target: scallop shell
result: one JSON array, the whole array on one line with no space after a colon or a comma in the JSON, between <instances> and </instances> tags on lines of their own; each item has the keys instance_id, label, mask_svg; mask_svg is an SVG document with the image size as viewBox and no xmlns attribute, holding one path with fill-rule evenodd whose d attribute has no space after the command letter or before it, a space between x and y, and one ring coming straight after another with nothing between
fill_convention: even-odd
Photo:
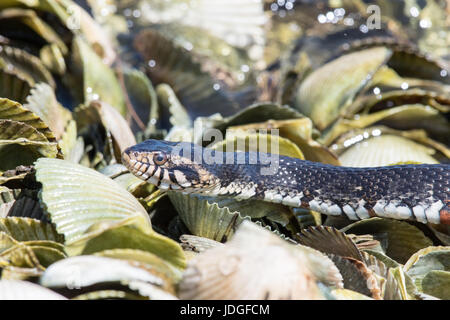
<instances>
[{"instance_id":1,"label":"scallop shell","mask_svg":"<svg viewBox=\"0 0 450 320\"><path fill-rule=\"evenodd\" d=\"M220 242L216 241L206 238L192 235L185 235L187 234L180 236L180 240L185 251L186 250L190 250L199 253L206 251L206 250L222 246L224 245Z\"/></svg>"},{"instance_id":2,"label":"scallop shell","mask_svg":"<svg viewBox=\"0 0 450 320\"><path fill-rule=\"evenodd\" d=\"M386 251L387 256L401 263L405 263L410 257L413 254L418 250L432 245L432 241L418 228L404 221L391 220L379 218L378 217L356 222L340 230L347 233L362 234L373 234L375 238L379 240Z\"/></svg>"},{"instance_id":3,"label":"scallop shell","mask_svg":"<svg viewBox=\"0 0 450 320\"><path fill-rule=\"evenodd\" d=\"M355 97L370 81L374 73L384 64L391 55L391 51L383 47L377 47L348 54L340 57L326 64L312 72L301 84L297 92L295 100L295 107L307 116L311 118L314 123L319 129L323 130L342 114L345 114L345 110L351 103Z\"/></svg>"},{"instance_id":4,"label":"scallop shell","mask_svg":"<svg viewBox=\"0 0 450 320\"><path fill-rule=\"evenodd\" d=\"M67 300L64 296L58 294L51 290L33 283L24 281L16 280L0 280L0 300Z\"/></svg>"},{"instance_id":5,"label":"scallop shell","mask_svg":"<svg viewBox=\"0 0 450 320\"><path fill-rule=\"evenodd\" d=\"M232 212L226 207L219 207L217 203L210 203L206 198L194 195L184 195L174 192L169 192L169 198L179 214L181 219L186 225L192 234L221 242L227 241L232 235L237 227L244 219L249 219L243 217L237 212Z\"/></svg>"},{"instance_id":6,"label":"scallop shell","mask_svg":"<svg viewBox=\"0 0 450 320\"><path fill-rule=\"evenodd\" d=\"M434 150L402 137L391 135L384 135L376 137L370 138L365 141L357 143L348 149L339 156L339 159L343 166L356 167L370 167L385 166L401 162L416 161L416 162L433 164L440 163L432 156Z\"/></svg>"},{"instance_id":7,"label":"scallop shell","mask_svg":"<svg viewBox=\"0 0 450 320\"><path fill-rule=\"evenodd\" d=\"M190 261L179 286L179 294L181 299L323 299L324 296L317 285L317 279L312 268L322 269L326 274L340 277L332 263L322 255L320 260L316 251L308 248L304 250L297 246L285 242L278 237L248 221L244 221L236 233L233 239L222 247L210 249L198 255ZM339 285L340 280L336 279L335 285Z\"/></svg>"},{"instance_id":8,"label":"scallop shell","mask_svg":"<svg viewBox=\"0 0 450 320\"><path fill-rule=\"evenodd\" d=\"M420 250L410 257L403 267L404 272L413 279L419 291L443 299L449 299L450 297L448 287L450 276L450 247L442 246L431 246Z\"/></svg>"},{"instance_id":9,"label":"scallop shell","mask_svg":"<svg viewBox=\"0 0 450 320\"><path fill-rule=\"evenodd\" d=\"M348 236L336 229L331 227L317 226L319 227L310 227L307 229L302 230L296 239L301 244L311 247L324 253L338 255L342 257L348 257L365 262L362 254L353 241Z\"/></svg>"},{"instance_id":10,"label":"scallop shell","mask_svg":"<svg viewBox=\"0 0 450 320\"><path fill-rule=\"evenodd\" d=\"M373 271L369 268L362 262L358 260L348 257L343 257L332 255L331 254L331 258L340 271L343 278L344 288L352 290L371 297L378 300L382 299L381 293L381 289L378 280Z\"/></svg>"}]
</instances>

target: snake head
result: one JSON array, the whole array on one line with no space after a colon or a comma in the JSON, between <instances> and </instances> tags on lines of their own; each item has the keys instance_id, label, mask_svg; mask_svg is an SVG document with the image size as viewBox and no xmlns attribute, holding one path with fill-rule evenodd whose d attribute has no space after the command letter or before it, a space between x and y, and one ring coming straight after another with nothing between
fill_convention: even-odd
<instances>
[{"instance_id":1,"label":"snake head","mask_svg":"<svg viewBox=\"0 0 450 320\"><path fill-rule=\"evenodd\" d=\"M219 179L206 168L202 163L202 148L191 143L181 142L174 142L150 139L131 147L127 148L122 154L122 162L132 174L164 190L184 190L188 192L194 192L197 190L207 190L217 186Z\"/></svg>"}]
</instances>

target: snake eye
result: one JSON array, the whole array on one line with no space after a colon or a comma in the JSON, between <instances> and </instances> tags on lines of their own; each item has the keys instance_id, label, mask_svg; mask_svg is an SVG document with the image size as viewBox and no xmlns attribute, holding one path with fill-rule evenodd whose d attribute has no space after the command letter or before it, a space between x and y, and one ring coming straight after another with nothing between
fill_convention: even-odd
<instances>
[{"instance_id":1,"label":"snake eye","mask_svg":"<svg viewBox=\"0 0 450 320\"><path fill-rule=\"evenodd\" d=\"M157 165L163 165L167 160L167 156L164 154L158 153L160 154L155 154L153 158L154 163Z\"/></svg>"}]
</instances>

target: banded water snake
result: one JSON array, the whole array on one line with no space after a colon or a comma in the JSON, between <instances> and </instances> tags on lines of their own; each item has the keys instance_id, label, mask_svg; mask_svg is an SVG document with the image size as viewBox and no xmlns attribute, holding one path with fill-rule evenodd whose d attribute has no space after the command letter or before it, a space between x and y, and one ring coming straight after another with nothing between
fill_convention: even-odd
<instances>
[{"instance_id":1,"label":"banded water snake","mask_svg":"<svg viewBox=\"0 0 450 320\"><path fill-rule=\"evenodd\" d=\"M327 215L338 216L345 216L352 220L359 220L376 216L388 218L419 221L423 223L450 224L450 164L399 165L382 167L358 168L335 166L283 156L252 152L220 152L189 143L179 143L156 140L148 140L124 150L122 157L123 164L135 175L165 190L176 190L187 193L205 194L211 196L226 196L238 199L257 199L284 204L289 206L308 208Z\"/></svg>"}]
</instances>

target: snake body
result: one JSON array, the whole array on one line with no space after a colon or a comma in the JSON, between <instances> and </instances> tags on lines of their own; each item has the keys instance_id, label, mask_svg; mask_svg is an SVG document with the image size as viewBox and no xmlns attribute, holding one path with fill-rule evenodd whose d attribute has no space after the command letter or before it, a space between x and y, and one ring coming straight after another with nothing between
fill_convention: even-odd
<instances>
[{"instance_id":1,"label":"snake body","mask_svg":"<svg viewBox=\"0 0 450 320\"><path fill-rule=\"evenodd\" d=\"M178 143L156 140L148 140L124 150L122 157L123 164L135 175L165 190L176 190L186 193L204 194L211 196L226 196L238 199L256 199L310 209L326 215L344 216L352 220L359 220L377 216L387 218L418 221L423 223L450 224L450 165L446 164L401 165L381 167L357 168L335 166L283 156L252 152L221 152L208 149L189 143ZM262 160L272 159L271 164Z\"/></svg>"}]
</instances>

